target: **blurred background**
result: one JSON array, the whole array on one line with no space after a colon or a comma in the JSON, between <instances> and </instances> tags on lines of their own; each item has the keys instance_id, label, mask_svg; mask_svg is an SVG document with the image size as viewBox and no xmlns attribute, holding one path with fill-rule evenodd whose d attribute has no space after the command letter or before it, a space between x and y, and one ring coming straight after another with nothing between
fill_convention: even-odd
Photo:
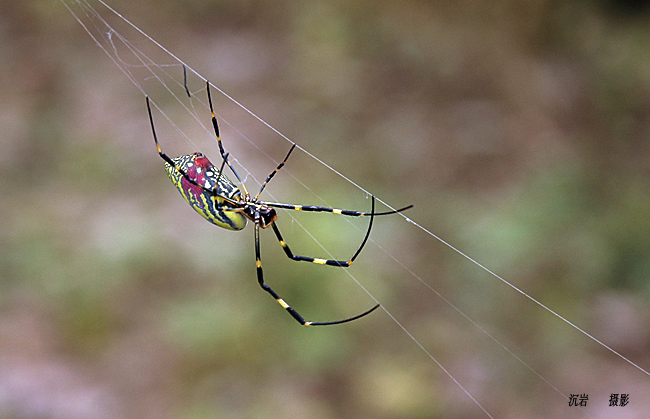
<instances>
[{"instance_id":1,"label":"blurred background","mask_svg":"<svg viewBox=\"0 0 650 419\"><path fill-rule=\"evenodd\" d=\"M174 54L299 145L393 207L415 204L406 215L645 369L650 369L650 94L650 10L645 1L584 0L572 1L302 1L111 0L109 4ZM481 418L488 417L383 310L350 324L325 328L301 328L256 284L252 228L237 233L213 227L195 214L172 187L154 148L143 95L96 44L60 1L0 1L0 418ZM375 303L347 274L353 275L492 416L502 418L639 418L650 413L650 377L399 216L376 218L371 242L348 271L288 261L271 232L263 231L262 254L267 281L308 320L336 320L364 311ZM143 76L139 81L156 105L154 117L163 148L172 156L201 150L217 162L218 149L210 134L203 82L191 72L187 78L195 113L187 112L175 99L184 97L182 68L103 7L90 2L115 30L151 56L177 82L171 95L157 80ZM253 193L291 145L218 92L213 92L225 144ZM265 192L264 199L363 210L371 206L367 195L299 149ZM282 214L277 223L296 254L347 259L361 242L368 220L351 220L329 214ZM588 406L575 409L547 381L563 394L589 394ZM629 406L609 407L610 394L630 394ZM526 367L457 311L454 306L525 362ZM134 72L138 63L121 56ZM327 255L301 225L327 249Z\"/></svg>"}]
</instances>

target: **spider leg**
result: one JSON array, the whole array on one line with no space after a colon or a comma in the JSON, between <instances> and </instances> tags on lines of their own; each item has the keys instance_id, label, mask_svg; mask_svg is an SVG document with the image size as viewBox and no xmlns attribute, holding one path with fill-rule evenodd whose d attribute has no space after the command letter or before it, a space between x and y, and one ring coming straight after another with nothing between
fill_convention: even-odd
<instances>
[{"instance_id":1,"label":"spider leg","mask_svg":"<svg viewBox=\"0 0 650 419\"><path fill-rule=\"evenodd\" d=\"M269 174L265 181L263 183L259 191L253 200L256 203L258 199L264 189L277 172L279 172L286 163L286 162L296 146L296 144L294 143L287 154L283 161L277 166L271 174Z\"/></svg>"},{"instance_id":2,"label":"spider leg","mask_svg":"<svg viewBox=\"0 0 650 419\"><path fill-rule=\"evenodd\" d=\"M349 267L360 253L369 238L374 218L375 200L374 195L372 198L372 207L370 215L370 220L366 234L361 244L352 257L348 260L344 261L323 259L297 255L293 254L288 245L284 240L275 222L272 225L273 230L286 255L291 259L295 261L304 261L324 265L339 267Z\"/></svg>"},{"instance_id":3,"label":"spider leg","mask_svg":"<svg viewBox=\"0 0 650 419\"><path fill-rule=\"evenodd\" d=\"M263 202L263 204L270 207L291 210L311 212L327 212L339 215L354 216L359 217L372 215L377 216L388 215L402 212L413 207L413 205L409 205L400 209L383 212L371 213L356 211L332 208L326 207L314 206L296 205L279 203Z\"/></svg>"},{"instance_id":4,"label":"spider leg","mask_svg":"<svg viewBox=\"0 0 650 419\"><path fill-rule=\"evenodd\" d=\"M147 106L154 139L158 153L162 159L182 175L186 180L192 184L213 195L213 196L221 198L227 202L232 204L236 202L228 198L217 193L218 183L219 178L223 170L223 162L219 172L219 176L215 185L211 190L207 188L188 176L185 170L180 167L167 155L162 150L159 144L154 124L149 98L146 97ZM224 157L224 162L227 162L228 153Z\"/></svg>"},{"instance_id":5,"label":"spider leg","mask_svg":"<svg viewBox=\"0 0 650 419\"><path fill-rule=\"evenodd\" d=\"M218 172L218 175L213 188L215 195L216 193L216 189L218 188L221 177L223 173L224 166L225 164L228 160L229 153L226 153L223 159L222 163Z\"/></svg>"},{"instance_id":6,"label":"spider leg","mask_svg":"<svg viewBox=\"0 0 650 419\"><path fill-rule=\"evenodd\" d=\"M187 83L187 70L185 64L182 65L183 69L184 87L187 94L189 98L191 98L191 94Z\"/></svg>"},{"instance_id":7,"label":"spider leg","mask_svg":"<svg viewBox=\"0 0 650 419\"><path fill-rule=\"evenodd\" d=\"M227 155L223 146L222 141L220 137L220 132L218 122L214 110L211 98L211 92L210 85L209 81L206 81L208 100L211 112L212 122L217 139L218 144L219 148L222 158L226 163L241 185L245 196L248 198L249 194L241 178L231 164L227 159Z\"/></svg>"},{"instance_id":8,"label":"spider leg","mask_svg":"<svg viewBox=\"0 0 650 419\"><path fill-rule=\"evenodd\" d=\"M186 172L181 168L167 155L163 152L160 146L155 129L149 98L146 96L146 101L153 135L155 143L158 153L163 160L171 166L183 176L186 180L194 185L199 187L204 190L208 192L212 192L211 190L206 188L188 176Z\"/></svg>"},{"instance_id":9,"label":"spider leg","mask_svg":"<svg viewBox=\"0 0 650 419\"><path fill-rule=\"evenodd\" d=\"M379 303L370 309L358 315L340 320L324 322L311 322L307 321L294 309L290 306L268 285L264 281L261 259L259 233L259 218L257 218L255 224L255 243L256 265L258 281L262 289L271 295L292 317L302 325L307 326L318 326L339 324L349 322L360 318L369 314L379 307Z\"/></svg>"}]
</instances>

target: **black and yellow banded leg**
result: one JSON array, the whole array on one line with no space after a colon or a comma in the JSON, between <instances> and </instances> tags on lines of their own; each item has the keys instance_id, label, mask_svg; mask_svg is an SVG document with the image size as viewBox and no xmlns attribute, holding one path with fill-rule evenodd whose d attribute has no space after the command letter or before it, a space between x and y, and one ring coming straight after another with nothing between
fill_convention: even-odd
<instances>
[{"instance_id":1,"label":"black and yellow banded leg","mask_svg":"<svg viewBox=\"0 0 650 419\"><path fill-rule=\"evenodd\" d=\"M286 241L283 239L276 222L271 225L275 234L275 235L280 243L280 245L289 259L301 262L310 262L322 265L336 266L340 268L346 268L352 264L368 241L368 237L370 237L370 232L375 215L375 198L373 195L372 200L372 206L370 210L370 221L368 224L368 229L364 238L359 247L352 257L348 260L336 260L315 258L307 256L294 255ZM357 214L361 214L365 215L368 213L353 211Z\"/></svg>"},{"instance_id":2,"label":"black and yellow banded leg","mask_svg":"<svg viewBox=\"0 0 650 419\"><path fill-rule=\"evenodd\" d=\"M360 253L367 242L370 234L374 218L375 200L374 195L372 198L372 206L370 214L370 220L366 234L360 246L351 258L345 261L324 259L297 255L293 254L288 245L284 240L277 226L277 223L273 223L272 227L275 234L286 255L291 259L295 261L304 261L324 265L339 267L349 267Z\"/></svg>"},{"instance_id":3,"label":"black and yellow banded leg","mask_svg":"<svg viewBox=\"0 0 650 419\"><path fill-rule=\"evenodd\" d=\"M211 98L211 92L210 85L209 81L206 81L206 86L209 104L211 112L211 117L213 126L217 140L218 145L222 158L226 163L239 182L241 186L244 193L248 201L249 194L241 178L231 164L227 159L227 154L223 146L222 141L220 137L220 132L218 122L214 110Z\"/></svg>"},{"instance_id":4,"label":"black and yellow banded leg","mask_svg":"<svg viewBox=\"0 0 650 419\"><path fill-rule=\"evenodd\" d=\"M400 209L382 212L370 213L358 211L348 210L317 206L297 205L278 203L268 202L264 201L263 204L270 207L291 210L310 212L326 212L339 215L351 216L355 217L372 216L370 215L379 216L388 215L398 213L404 211L413 207L413 205L409 205Z\"/></svg>"},{"instance_id":5,"label":"black and yellow banded leg","mask_svg":"<svg viewBox=\"0 0 650 419\"><path fill-rule=\"evenodd\" d=\"M163 152L159 144L155 128L151 107L149 98L146 96L146 102L153 135L155 144L159 155L163 160L171 166L175 168L179 173L191 183L204 189L206 188L195 181L187 176L186 172L182 169L168 156Z\"/></svg>"},{"instance_id":6,"label":"black and yellow banded leg","mask_svg":"<svg viewBox=\"0 0 650 419\"><path fill-rule=\"evenodd\" d=\"M275 222L271 225L286 255L291 259L295 261L303 261L332 266L341 267L349 267L360 253L367 242L371 231L375 214L374 212L375 208L375 197L372 195L372 203L370 215L370 220L366 234L361 244L355 253L349 260L345 261L332 260L309 257L297 255L294 255L280 233L279 229Z\"/></svg>"},{"instance_id":7,"label":"black and yellow banded leg","mask_svg":"<svg viewBox=\"0 0 650 419\"><path fill-rule=\"evenodd\" d=\"M221 198L230 204L234 204L234 201L226 197L221 195L217 192L219 183L219 178L223 170L223 164L228 161L228 154L226 153L224 157L224 161L219 171L219 176L212 189L207 188L188 176L185 170L178 166L160 147L156 132L150 104L150 100L146 96L146 101L153 135L155 143L159 156L179 173L180 173L183 178L192 184L211 194L215 197ZM227 210L232 210L231 208L227 208Z\"/></svg>"},{"instance_id":8,"label":"black and yellow banded leg","mask_svg":"<svg viewBox=\"0 0 650 419\"><path fill-rule=\"evenodd\" d=\"M261 186L260 190L259 191L255 197L253 201L257 202L258 199L262 192L277 172L279 172L286 163L286 162L296 146L296 144L294 143L287 154L283 161L277 166L272 173L268 175L266 179Z\"/></svg>"},{"instance_id":9,"label":"black and yellow banded leg","mask_svg":"<svg viewBox=\"0 0 650 419\"><path fill-rule=\"evenodd\" d=\"M340 324L355 320L367 315L379 307L379 304L364 312L355 316L336 321L320 322L311 322L307 321L294 309L290 306L268 285L264 281L263 270L261 260L259 232L259 223L255 222L255 244L256 262L257 278L261 288L271 295L292 317L302 325L307 326L319 326Z\"/></svg>"},{"instance_id":10,"label":"black and yellow banded leg","mask_svg":"<svg viewBox=\"0 0 650 419\"><path fill-rule=\"evenodd\" d=\"M202 189L207 192L211 193L216 192L210 189L208 189L203 185L200 184L193 179L189 177L185 171L181 168L167 155L162 150L159 143L155 129L149 98L146 96L146 101L153 135L155 143L159 156L167 163L182 175L187 181L196 186Z\"/></svg>"}]
</instances>

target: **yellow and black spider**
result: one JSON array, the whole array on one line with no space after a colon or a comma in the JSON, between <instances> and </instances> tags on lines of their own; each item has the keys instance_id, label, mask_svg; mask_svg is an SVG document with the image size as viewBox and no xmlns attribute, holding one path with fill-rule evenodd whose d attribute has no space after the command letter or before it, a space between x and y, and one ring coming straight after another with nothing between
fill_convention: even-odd
<instances>
[{"instance_id":1,"label":"yellow and black spider","mask_svg":"<svg viewBox=\"0 0 650 419\"><path fill-rule=\"evenodd\" d=\"M340 324L363 317L379 307L378 304L363 313L342 320L323 322L308 322L295 310L291 307L269 286L264 282L260 250L259 230L271 226L285 253L292 261L303 261L338 267L349 267L360 253L369 238L374 216L394 214L412 207L412 205L396 210L376 213L374 195L370 213L315 206L294 205L262 201L258 200L262 192L273 177L284 165L294 149L294 143L285 158L266 179L255 197L251 198L242 180L228 160L229 154L225 152L220 136L218 123L214 111L208 82L206 88L215 132L222 159L221 167L217 169L206 156L199 152L174 158L167 156L160 147L156 133L149 98L146 101L154 139L159 155L165 162L165 168L170 178L183 197L195 211L208 221L222 228L238 231L245 227L248 219L255 223L255 247L257 278L261 287L267 292L302 325L310 326ZM349 260L344 261L324 259L295 255L284 240L276 224L277 214L275 208L300 211L323 212L356 217L370 216L367 232L359 248ZM241 185L241 191L223 172L226 164Z\"/></svg>"}]
</instances>

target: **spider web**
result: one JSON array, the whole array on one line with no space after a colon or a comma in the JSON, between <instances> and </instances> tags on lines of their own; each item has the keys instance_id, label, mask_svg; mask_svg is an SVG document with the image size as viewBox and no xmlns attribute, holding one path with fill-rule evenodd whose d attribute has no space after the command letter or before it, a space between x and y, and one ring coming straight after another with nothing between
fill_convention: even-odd
<instances>
[{"instance_id":1,"label":"spider web","mask_svg":"<svg viewBox=\"0 0 650 419\"><path fill-rule=\"evenodd\" d=\"M203 137L215 138L208 120L208 109L204 85L206 78L180 58L104 2L100 1L63 1L66 7L99 47L143 95L143 120L146 116L144 109L144 95L151 98L159 135L169 127L181 138L196 150L202 149L195 142L198 133L188 131L176 116L166 112L170 102L181 108ZM566 404L574 390L565 388L529 361L526 352L514 348L517 344L509 343L490 327L472 315L435 287L412 267L413 262L384 246L381 240L371 235L370 242L407 277L426 289L437 301L445 303L469 327L484 336L485 340L520 365L523 371L541 382L556 395L557 403ZM572 333L580 334L595 346L607 352L644 375L650 376L648 371L563 315L435 234L423 224L411 219L407 213L394 216L402 218L402 228L412 235L424 235L426 240L435 240L473 265L496 284L505 285L509 290L508 298L522 298L539 309L542 314L551 316L555 321L564 323ZM419 350L445 374L486 417L495 417L484 392L478 390L471 377L460 377L436 355L435 342L427 341L425 332L407 324L371 286L356 277L354 270L343 270L374 302L381 304L381 309ZM264 136L273 138L287 148L294 142L241 103L232 95L221 89L218 82L212 82L214 91L243 111L260 126ZM216 109L221 125L225 126L250 148L266 159L268 168L274 167L279 157L271 155L258 145L257 137L246 132ZM368 197L372 193L301 146L298 139L297 149L313 161ZM238 160L244 153L231 151L231 160L245 176L244 181L260 184L267 171L253 172L247 168L253 167L248 161ZM336 208L336 204L321 196L289 168L284 168L282 172L319 201L319 205ZM291 218L293 223L305 232L329 258L335 259L334 255L290 210L281 216ZM396 209L392 204L373 193L378 202L390 209ZM346 219L350 227L363 233L363 228ZM274 197L272 187L264 192L277 202L283 202ZM233 140L226 145L229 150L238 149ZM584 410L576 413L587 417L596 417Z\"/></svg>"}]
</instances>

